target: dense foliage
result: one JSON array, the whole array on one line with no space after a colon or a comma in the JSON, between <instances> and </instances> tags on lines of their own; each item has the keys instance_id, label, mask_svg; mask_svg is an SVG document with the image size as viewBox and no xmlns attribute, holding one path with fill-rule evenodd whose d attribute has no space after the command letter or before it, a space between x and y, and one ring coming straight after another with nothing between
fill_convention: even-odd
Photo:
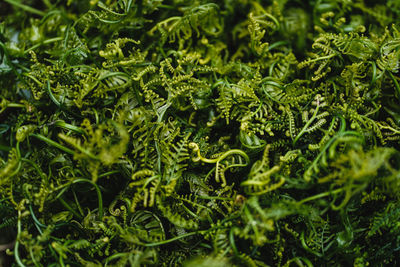
<instances>
[{"instance_id":1,"label":"dense foliage","mask_svg":"<svg viewBox=\"0 0 400 267\"><path fill-rule=\"evenodd\" d=\"M398 76L400 52L400 1L344 0L220 0L2 0L0 4L0 234L4 247L16 266L390 266L400 265L400 80Z\"/></svg>"}]
</instances>

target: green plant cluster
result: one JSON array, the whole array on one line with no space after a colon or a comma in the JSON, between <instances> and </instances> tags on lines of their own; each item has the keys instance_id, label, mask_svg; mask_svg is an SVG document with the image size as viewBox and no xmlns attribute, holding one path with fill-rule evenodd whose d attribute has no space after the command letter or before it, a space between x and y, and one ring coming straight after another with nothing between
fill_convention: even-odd
<instances>
[{"instance_id":1,"label":"green plant cluster","mask_svg":"<svg viewBox=\"0 0 400 267\"><path fill-rule=\"evenodd\" d=\"M367 0L220 0L2 0L0 4L0 234L11 243L6 253L14 260L13 266L397 266L400 262L400 76L400 2L396 0L377 1Z\"/></svg>"}]
</instances>

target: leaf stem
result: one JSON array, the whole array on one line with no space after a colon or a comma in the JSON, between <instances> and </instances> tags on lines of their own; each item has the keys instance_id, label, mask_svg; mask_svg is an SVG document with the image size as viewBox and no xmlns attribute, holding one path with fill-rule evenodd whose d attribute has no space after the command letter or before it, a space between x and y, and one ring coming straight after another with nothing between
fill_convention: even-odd
<instances>
[{"instance_id":1,"label":"leaf stem","mask_svg":"<svg viewBox=\"0 0 400 267\"><path fill-rule=\"evenodd\" d=\"M296 203L299 204L305 204L303 203L307 202L321 198L331 195L337 194L338 193L344 190L344 188L340 188L333 191L329 191L318 194L304 199Z\"/></svg>"},{"instance_id":2,"label":"leaf stem","mask_svg":"<svg viewBox=\"0 0 400 267\"><path fill-rule=\"evenodd\" d=\"M320 104L319 106L319 102L317 99L317 105L315 110L314 111L313 115L307 122L299 133L295 138L293 142L293 145L295 145L298 140L307 130L307 129L315 119L319 110Z\"/></svg>"},{"instance_id":3,"label":"leaf stem","mask_svg":"<svg viewBox=\"0 0 400 267\"><path fill-rule=\"evenodd\" d=\"M83 219L82 215L81 215L72 208L62 197L61 195L58 199L60 203L74 215L79 219L81 220Z\"/></svg>"},{"instance_id":4,"label":"leaf stem","mask_svg":"<svg viewBox=\"0 0 400 267\"><path fill-rule=\"evenodd\" d=\"M26 11L40 16L44 16L46 13L34 8L23 4L14 0L3 0L6 2L16 7L18 7Z\"/></svg>"},{"instance_id":5,"label":"leaf stem","mask_svg":"<svg viewBox=\"0 0 400 267\"><path fill-rule=\"evenodd\" d=\"M22 214L21 216L21 211L22 210L18 209L18 213L17 230L17 236L14 249L14 256L17 263L19 267L25 267L25 266L22 262L19 256L19 241L21 234L21 220Z\"/></svg>"},{"instance_id":6,"label":"leaf stem","mask_svg":"<svg viewBox=\"0 0 400 267\"><path fill-rule=\"evenodd\" d=\"M197 231L196 232L192 232L177 236L173 238L166 240L158 242L150 243L146 244L142 244L146 247L149 247L158 246L170 243L183 238L198 234L201 232Z\"/></svg>"},{"instance_id":7,"label":"leaf stem","mask_svg":"<svg viewBox=\"0 0 400 267\"><path fill-rule=\"evenodd\" d=\"M48 93L51 100L59 107L61 106L60 102L55 98L51 90L50 83L50 82L48 79L46 82L46 90Z\"/></svg>"},{"instance_id":8,"label":"leaf stem","mask_svg":"<svg viewBox=\"0 0 400 267\"><path fill-rule=\"evenodd\" d=\"M71 124L69 124L62 120L59 120L55 122L54 125L58 127L73 131L80 134L85 134L84 130L81 128Z\"/></svg>"},{"instance_id":9,"label":"leaf stem","mask_svg":"<svg viewBox=\"0 0 400 267\"><path fill-rule=\"evenodd\" d=\"M40 140L45 142L51 146L55 147L69 154L74 155L75 153L74 151L52 140L40 134L35 134L33 133L28 136L32 136Z\"/></svg>"},{"instance_id":10,"label":"leaf stem","mask_svg":"<svg viewBox=\"0 0 400 267\"><path fill-rule=\"evenodd\" d=\"M54 37L56 38L51 38L43 41L32 46L24 51L24 55L25 54L45 44L47 44L63 40L65 38L63 37Z\"/></svg>"},{"instance_id":11,"label":"leaf stem","mask_svg":"<svg viewBox=\"0 0 400 267\"><path fill-rule=\"evenodd\" d=\"M103 216L103 203L101 191L97 184L92 181L88 179L81 178L73 181L72 184L79 183L89 183L94 186L97 194L98 200L99 218L100 222L102 220Z\"/></svg>"},{"instance_id":12,"label":"leaf stem","mask_svg":"<svg viewBox=\"0 0 400 267\"><path fill-rule=\"evenodd\" d=\"M393 81L395 86L397 98L400 100L400 88L399 84L397 80L389 70L388 72L390 77Z\"/></svg>"}]
</instances>

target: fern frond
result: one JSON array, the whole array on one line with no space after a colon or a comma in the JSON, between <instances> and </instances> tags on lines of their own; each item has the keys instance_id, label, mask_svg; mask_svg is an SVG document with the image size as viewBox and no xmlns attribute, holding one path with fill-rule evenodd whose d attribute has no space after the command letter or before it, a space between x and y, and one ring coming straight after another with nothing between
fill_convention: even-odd
<instances>
[{"instance_id":1,"label":"fern frond","mask_svg":"<svg viewBox=\"0 0 400 267\"><path fill-rule=\"evenodd\" d=\"M189 132L182 140L177 143L173 144L169 147L165 148L167 149L163 154L163 161L165 165L165 169L164 178L167 183L173 180L175 180L182 176L182 174L187 168L188 164L187 162L190 158L188 149L188 145L190 134Z\"/></svg>"}]
</instances>

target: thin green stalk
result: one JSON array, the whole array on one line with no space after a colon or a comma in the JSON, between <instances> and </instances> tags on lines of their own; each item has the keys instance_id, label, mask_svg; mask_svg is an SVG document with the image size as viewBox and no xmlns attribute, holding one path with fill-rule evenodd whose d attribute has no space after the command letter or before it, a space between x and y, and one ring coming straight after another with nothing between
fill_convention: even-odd
<instances>
[{"instance_id":1,"label":"thin green stalk","mask_svg":"<svg viewBox=\"0 0 400 267\"><path fill-rule=\"evenodd\" d=\"M81 134L85 134L84 130L81 128L71 124L69 124L62 120L59 120L54 123L55 126L68 130L70 130L77 133Z\"/></svg>"},{"instance_id":2,"label":"thin green stalk","mask_svg":"<svg viewBox=\"0 0 400 267\"><path fill-rule=\"evenodd\" d=\"M94 186L97 194L98 200L99 218L99 220L102 220L103 214L103 202L101 193L100 189L97 184L87 179L81 178L73 181L72 184L79 183L89 183Z\"/></svg>"},{"instance_id":3,"label":"thin green stalk","mask_svg":"<svg viewBox=\"0 0 400 267\"><path fill-rule=\"evenodd\" d=\"M309 63L317 62L317 61L329 59L337 55L335 54L329 54L331 55L323 56L309 60L306 62Z\"/></svg>"},{"instance_id":4,"label":"thin green stalk","mask_svg":"<svg viewBox=\"0 0 400 267\"><path fill-rule=\"evenodd\" d=\"M175 10L176 8L176 7L169 5L161 4L156 7L158 8L167 9L171 10Z\"/></svg>"},{"instance_id":5,"label":"thin green stalk","mask_svg":"<svg viewBox=\"0 0 400 267\"><path fill-rule=\"evenodd\" d=\"M108 176L119 173L121 172L118 170L114 170L112 171L111 171L98 175L98 178L100 178Z\"/></svg>"},{"instance_id":6,"label":"thin green stalk","mask_svg":"<svg viewBox=\"0 0 400 267\"><path fill-rule=\"evenodd\" d=\"M22 9L28 12L41 16L45 16L47 14L44 12L29 6L23 4L17 1L13 0L3 0L6 2L14 6Z\"/></svg>"},{"instance_id":7,"label":"thin green stalk","mask_svg":"<svg viewBox=\"0 0 400 267\"><path fill-rule=\"evenodd\" d=\"M30 160L25 158L21 158L20 160L24 162L26 162L32 165L36 171L42 179L42 180L47 182L48 181L48 177L45 175L43 173L40 169L38 165L34 162Z\"/></svg>"},{"instance_id":8,"label":"thin green stalk","mask_svg":"<svg viewBox=\"0 0 400 267\"><path fill-rule=\"evenodd\" d=\"M79 219L82 220L83 218L80 214L73 209L62 197L61 195L58 199L60 203L74 215Z\"/></svg>"},{"instance_id":9,"label":"thin green stalk","mask_svg":"<svg viewBox=\"0 0 400 267\"><path fill-rule=\"evenodd\" d=\"M275 48L283 45L287 45L289 43L286 41L280 41L276 42L268 46L268 51L270 51Z\"/></svg>"},{"instance_id":10,"label":"thin green stalk","mask_svg":"<svg viewBox=\"0 0 400 267\"><path fill-rule=\"evenodd\" d=\"M375 85L377 78L377 69L376 64L373 60L372 62L370 62L372 66L372 76L370 84L371 87Z\"/></svg>"},{"instance_id":11,"label":"thin green stalk","mask_svg":"<svg viewBox=\"0 0 400 267\"><path fill-rule=\"evenodd\" d=\"M46 82L46 90L48 93L51 100L59 107L61 106L60 102L55 98L51 90L50 83L50 82L48 79Z\"/></svg>"},{"instance_id":12,"label":"thin green stalk","mask_svg":"<svg viewBox=\"0 0 400 267\"><path fill-rule=\"evenodd\" d=\"M197 231L196 232L192 232L177 236L173 238L166 240L165 240L158 242L151 243L145 244L143 244L143 246L148 247L159 246L167 244L175 241L180 239L195 235L201 233Z\"/></svg>"},{"instance_id":13,"label":"thin green stalk","mask_svg":"<svg viewBox=\"0 0 400 267\"><path fill-rule=\"evenodd\" d=\"M70 143L70 145L71 145L82 153L88 156L89 157L94 160L98 160L99 158L97 157L89 151L83 147L78 144L74 143ZM68 140L65 135L61 134L59 134L59 137L65 141L69 143Z\"/></svg>"},{"instance_id":14,"label":"thin green stalk","mask_svg":"<svg viewBox=\"0 0 400 267\"><path fill-rule=\"evenodd\" d=\"M201 195L199 195L195 197L202 199L215 200L231 201L232 199L230 198L226 198L217 196L213 196L203 195L205 196Z\"/></svg>"},{"instance_id":15,"label":"thin green stalk","mask_svg":"<svg viewBox=\"0 0 400 267\"><path fill-rule=\"evenodd\" d=\"M192 232L177 236L167 240L165 240L158 242L143 244L143 246L148 247L159 246L167 244L183 238L184 238L198 234L202 234L203 235L216 229L220 229L222 227L219 225L223 225L226 222L237 218L240 215L236 214L235 215L231 215L231 217L228 217L221 221L220 223L221 224L214 227L208 228L210 229L197 231Z\"/></svg>"},{"instance_id":16,"label":"thin green stalk","mask_svg":"<svg viewBox=\"0 0 400 267\"><path fill-rule=\"evenodd\" d=\"M32 217L32 218L37 225L41 227L45 228L48 226L43 224L37 219L37 218L34 213L33 210L32 206L30 204L29 207L30 213Z\"/></svg>"},{"instance_id":17,"label":"thin green stalk","mask_svg":"<svg viewBox=\"0 0 400 267\"><path fill-rule=\"evenodd\" d=\"M397 97L400 101L400 88L399 84L397 80L389 70L388 72L390 77L394 83L397 95Z\"/></svg>"},{"instance_id":18,"label":"thin green stalk","mask_svg":"<svg viewBox=\"0 0 400 267\"><path fill-rule=\"evenodd\" d=\"M47 7L47 8L51 9L53 6L50 2L50 0L43 0L43 2Z\"/></svg>"},{"instance_id":19,"label":"thin green stalk","mask_svg":"<svg viewBox=\"0 0 400 267\"><path fill-rule=\"evenodd\" d=\"M18 108L23 108L26 106L24 104L14 103L9 103L8 102L7 107Z\"/></svg>"},{"instance_id":20,"label":"thin green stalk","mask_svg":"<svg viewBox=\"0 0 400 267\"><path fill-rule=\"evenodd\" d=\"M83 217L84 215L84 213L80 204L76 195L75 191L72 189L73 196L76 204L77 204L77 209L78 207L79 212Z\"/></svg>"},{"instance_id":21,"label":"thin green stalk","mask_svg":"<svg viewBox=\"0 0 400 267\"><path fill-rule=\"evenodd\" d=\"M304 199L296 203L299 205L303 204L307 202L322 198L327 196L334 195L338 193L339 193L344 190L344 188L340 188L333 191L329 191L318 194Z\"/></svg>"},{"instance_id":22,"label":"thin green stalk","mask_svg":"<svg viewBox=\"0 0 400 267\"><path fill-rule=\"evenodd\" d=\"M130 252L124 252L120 253L117 253L110 256L105 259L104 263L105 265L103 266L107 266L108 263L113 260L116 259L123 257L130 254Z\"/></svg>"},{"instance_id":23,"label":"thin green stalk","mask_svg":"<svg viewBox=\"0 0 400 267\"><path fill-rule=\"evenodd\" d=\"M229 240L233 251L236 256L239 256L239 253L235 243L234 237L234 233L233 229L235 228L231 228L229 235Z\"/></svg>"},{"instance_id":24,"label":"thin green stalk","mask_svg":"<svg viewBox=\"0 0 400 267\"><path fill-rule=\"evenodd\" d=\"M306 242L304 238L304 231L303 231L300 236L301 243L304 249L309 252L319 257L320 257L324 256L320 253L318 252L316 252L307 246Z\"/></svg>"},{"instance_id":25,"label":"thin green stalk","mask_svg":"<svg viewBox=\"0 0 400 267\"><path fill-rule=\"evenodd\" d=\"M56 199L60 198L69 188L68 186L72 184L81 183L88 183L94 186L95 188L98 199L99 218L101 220L103 216L103 202L102 198L101 191L98 185L92 181L88 179L84 178L78 178L76 179L70 183L66 184L64 188L59 192L55 198Z\"/></svg>"},{"instance_id":26,"label":"thin green stalk","mask_svg":"<svg viewBox=\"0 0 400 267\"><path fill-rule=\"evenodd\" d=\"M32 136L40 140L45 142L49 145L57 148L69 154L74 155L75 153L74 151L52 140L40 134L35 134L33 133L28 136Z\"/></svg>"},{"instance_id":27,"label":"thin green stalk","mask_svg":"<svg viewBox=\"0 0 400 267\"><path fill-rule=\"evenodd\" d=\"M21 267L26 267L22 262L19 256L19 241L21 233L21 220L22 214L21 216L21 211L19 208L18 213L17 230L17 236L14 249L14 256L17 264Z\"/></svg>"},{"instance_id":28,"label":"thin green stalk","mask_svg":"<svg viewBox=\"0 0 400 267\"><path fill-rule=\"evenodd\" d=\"M319 106L319 101L318 100L316 108L314 111L313 115L307 122L299 133L295 138L293 141L293 145L295 145L298 140L307 130L307 129L315 119L318 113L320 105Z\"/></svg>"},{"instance_id":29,"label":"thin green stalk","mask_svg":"<svg viewBox=\"0 0 400 267\"><path fill-rule=\"evenodd\" d=\"M29 247L29 253L33 262L36 267L40 267L39 263L36 261L32 248L33 247Z\"/></svg>"},{"instance_id":30,"label":"thin green stalk","mask_svg":"<svg viewBox=\"0 0 400 267\"><path fill-rule=\"evenodd\" d=\"M54 38L48 39L42 42L36 44L25 50L24 53L25 54L29 52L34 50L39 47L46 44L52 43L63 40L65 38L61 37L56 37Z\"/></svg>"}]
</instances>

